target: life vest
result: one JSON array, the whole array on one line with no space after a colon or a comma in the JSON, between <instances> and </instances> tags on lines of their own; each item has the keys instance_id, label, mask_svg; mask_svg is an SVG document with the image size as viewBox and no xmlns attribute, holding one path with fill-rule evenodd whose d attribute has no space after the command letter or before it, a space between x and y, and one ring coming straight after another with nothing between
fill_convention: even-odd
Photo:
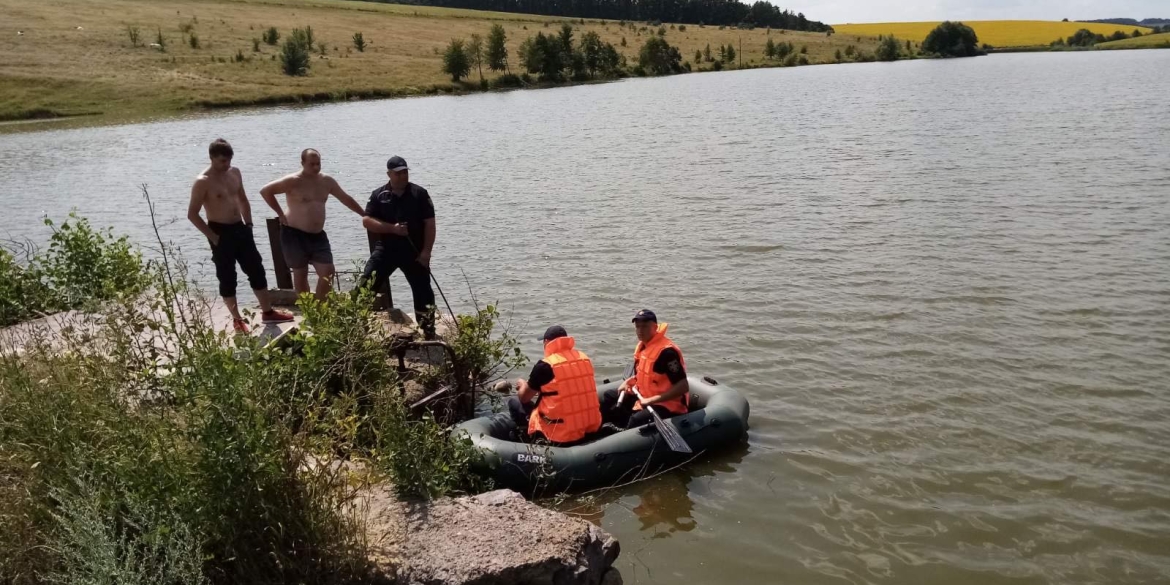
<instances>
[{"instance_id":1,"label":"life vest","mask_svg":"<svg viewBox=\"0 0 1170 585\"><path fill-rule=\"evenodd\" d=\"M666 335L668 324L664 323L658 325L657 333L647 342L639 344L634 352L636 384L638 389L644 399L666 393L673 385L667 376L653 371L654 364L664 349L672 348L678 353L680 362L685 370L685 364L681 351ZM673 414L687 414L689 394L685 394L681 397L655 404L664 407ZM635 401L634 410L641 410L641 404Z\"/></svg>"},{"instance_id":2,"label":"life vest","mask_svg":"<svg viewBox=\"0 0 1170 585\"><path fill-rule=\"evenodd\" d=\"M573 442L598 429L602 422L593 365L587 355L574 349L574 339L570 337L560 337L546 344L544 361L553 368L553 381L543 386L539 391L540 399L530 418L528 431L530 435L540 431L551 441L559 443Z\"/></svg>"}]
</instances>

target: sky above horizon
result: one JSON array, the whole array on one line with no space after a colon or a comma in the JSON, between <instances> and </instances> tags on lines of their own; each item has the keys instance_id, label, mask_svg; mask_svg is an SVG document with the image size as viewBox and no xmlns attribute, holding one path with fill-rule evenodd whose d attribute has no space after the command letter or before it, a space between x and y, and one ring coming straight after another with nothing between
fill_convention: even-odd
<instances>
[{"instance_id":1,"label":"sky above horizon","mask_svg":"<svg viewBox=\"0 0 1170 585\"><path fill-rule=\"evenodd\" d=\"M803 13L810 19L832 24L879 22L956 20L1060 20L1064 18L1071 20L1084 20L1108 18L1170 18L1170 4L1165 0L919 0L906 0L898 2L875 2L868 0L769 0L780 8Z\"/></svg>"}]
</instances>

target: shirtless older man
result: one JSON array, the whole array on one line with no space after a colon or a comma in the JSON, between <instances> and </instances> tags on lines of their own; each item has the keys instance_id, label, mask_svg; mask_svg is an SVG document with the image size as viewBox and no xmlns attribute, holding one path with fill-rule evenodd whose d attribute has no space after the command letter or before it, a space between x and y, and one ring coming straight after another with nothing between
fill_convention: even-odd
<instances>
[{"instance_id":1,"label":"shirtless older man","mask_svg":"<svg viewBox=\"0 0 1170 585\"><path fill-rule=\"evenodd\" d=\"M237 277L235 267L237 261L245 273L261 307L263 321L267 323L292 321L293 314L273 309L268 295L265 271L252 234L251 207L243 188L241 172L230 164L235 153L228 142L221 138L211 143L209 149L210 165L196 179L191 191L188 213L188 219L207 237L212 249L212 257L219 283L219 291L233 318L233 327L237 332L246 333L248 328L238 309L236 297ZM201 208L207 217L206 223L200 215Z\"/></svg>"},{"instance_id":2,"label":"shirtless older man","mask_svg":"<svg viewBox=\"0 0 1170 585\"><path fill-rule=\"evenodd\" d=\"M348 208L360 216L365 216L364 209L340 187L335 179L321 172L321 161L319 152L313 149L305 149L301 154L302 170L265 185L260 192L266 203L276 212L281 224L281 244L286 262L293 271L295 291L299 294L309 292L308 265L312 265L317 274L316 298L323 301L330 290L332 277L335 271L330 244L324 229L328 196L332 195ZM275 197L279 194L286 194L288 210L287 216Z\"/></svg>"}]
</instances>

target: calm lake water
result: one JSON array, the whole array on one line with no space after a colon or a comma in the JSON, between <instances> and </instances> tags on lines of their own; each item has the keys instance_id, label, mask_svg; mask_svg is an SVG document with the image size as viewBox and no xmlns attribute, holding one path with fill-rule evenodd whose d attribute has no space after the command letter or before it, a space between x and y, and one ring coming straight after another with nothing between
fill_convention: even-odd
<instances>
[{"instance_id":1,"label":"calm lake water","mask_svg":"<svg viewBox=\"0 0 1170 585\"><path fill-rule=\"evenodd\" d=\"M998 55L977 59L829 66L693 75L550 90L274 109L119 127L0 136L0 178L6 186L0 235L44 241L43 213L61 219L71 208L148 244L153 236L138 185L147 182L163 221L162 236L181 245L197 276L214 291L207 245L184 218L190 182L206 161L206 143L220 135L233 142L257 218L268 216L257 192L263 183L296 169L301 148L319 148L327 171L362 202L384 179L384 159L398 153L411 162L413 180L431 190L438 212L435 274L457 310L470 306L464 275L482 302L499 300L533 360L540 354L535 338L550 323L563 323L607 375L618 375L633 349L632 312L647 306L669 323L692 371L713 376L747 396L752 406L750 445L680 471L562 506L598 522L622 540L621 568L627 583L979 583L1170 583L1170 75L1170 51ZM360 260L366 244L356 218L334 201L327 226L339 259ZM400 303L410 294L401 275L393 280Z\"/></svg>"}]
</instances>

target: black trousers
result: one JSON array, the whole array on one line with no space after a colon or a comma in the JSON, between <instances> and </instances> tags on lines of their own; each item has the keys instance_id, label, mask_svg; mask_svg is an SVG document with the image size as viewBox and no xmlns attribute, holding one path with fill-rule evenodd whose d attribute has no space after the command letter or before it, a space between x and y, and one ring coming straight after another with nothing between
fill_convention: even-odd
<instances>
[{"instance_id":1,"label":"black trousers","mask_svg":"<svg viewBox=\"0 0 1170 585\"><path fill-rule=\"evenodd\" d=\"M610 389L604 393L601 402L601 409L603 422L610 423L626 429L638 427L652 422L653 418L648 409L634 411L633 407L638 399L631 393L627 393L621 405L617 405L619 394L618 389ZM663 406L654 405L650 407L664 419L674 415Z\"/></svg>"},{"instance_id":2,"label":"black trousers","mask_svg":"<svg viewBox=\"0 0 1170 585\"><path fill-rule=\"evenodd\" d=\"M507 407L510 415L513 421L521 431L523 433L527 433L531 413L536 409L536 402L522 403L517 396L510 396L507 401Z\"/></svg>"},{"instance_id":3,"label":"black trousers","mask_svg":"<svg viewBox=\"0 0 1170 585\"><path fill-rule=\"evenodd\" d=\"M209 228L220 237L218 244L212 246L212 259L219 284L220 297L236 297L237 282L236 263L244 271L253 290L267 290L267 282L261 256L255 244L251 228L240 222L229 224L208 221Z\"/></svg>"},{"instance_id":4,"label":"black trousers","mask_svg":"<svg viewBox=\"0 0 1170 585\"><path fill-rule=\"evenodd\" d=\"M416 319L421 329L428 334L433 334L435 330L435 297L430 281L430 273L428 268L419 263L416 258L409 258L404 254L384 249L382 246L376 246L366 264L358 286L367 286L373 278L372 290L378 291L387 281L390 275L396 270L401 269L411 288Z\"/></svg>"}]
</instances>

